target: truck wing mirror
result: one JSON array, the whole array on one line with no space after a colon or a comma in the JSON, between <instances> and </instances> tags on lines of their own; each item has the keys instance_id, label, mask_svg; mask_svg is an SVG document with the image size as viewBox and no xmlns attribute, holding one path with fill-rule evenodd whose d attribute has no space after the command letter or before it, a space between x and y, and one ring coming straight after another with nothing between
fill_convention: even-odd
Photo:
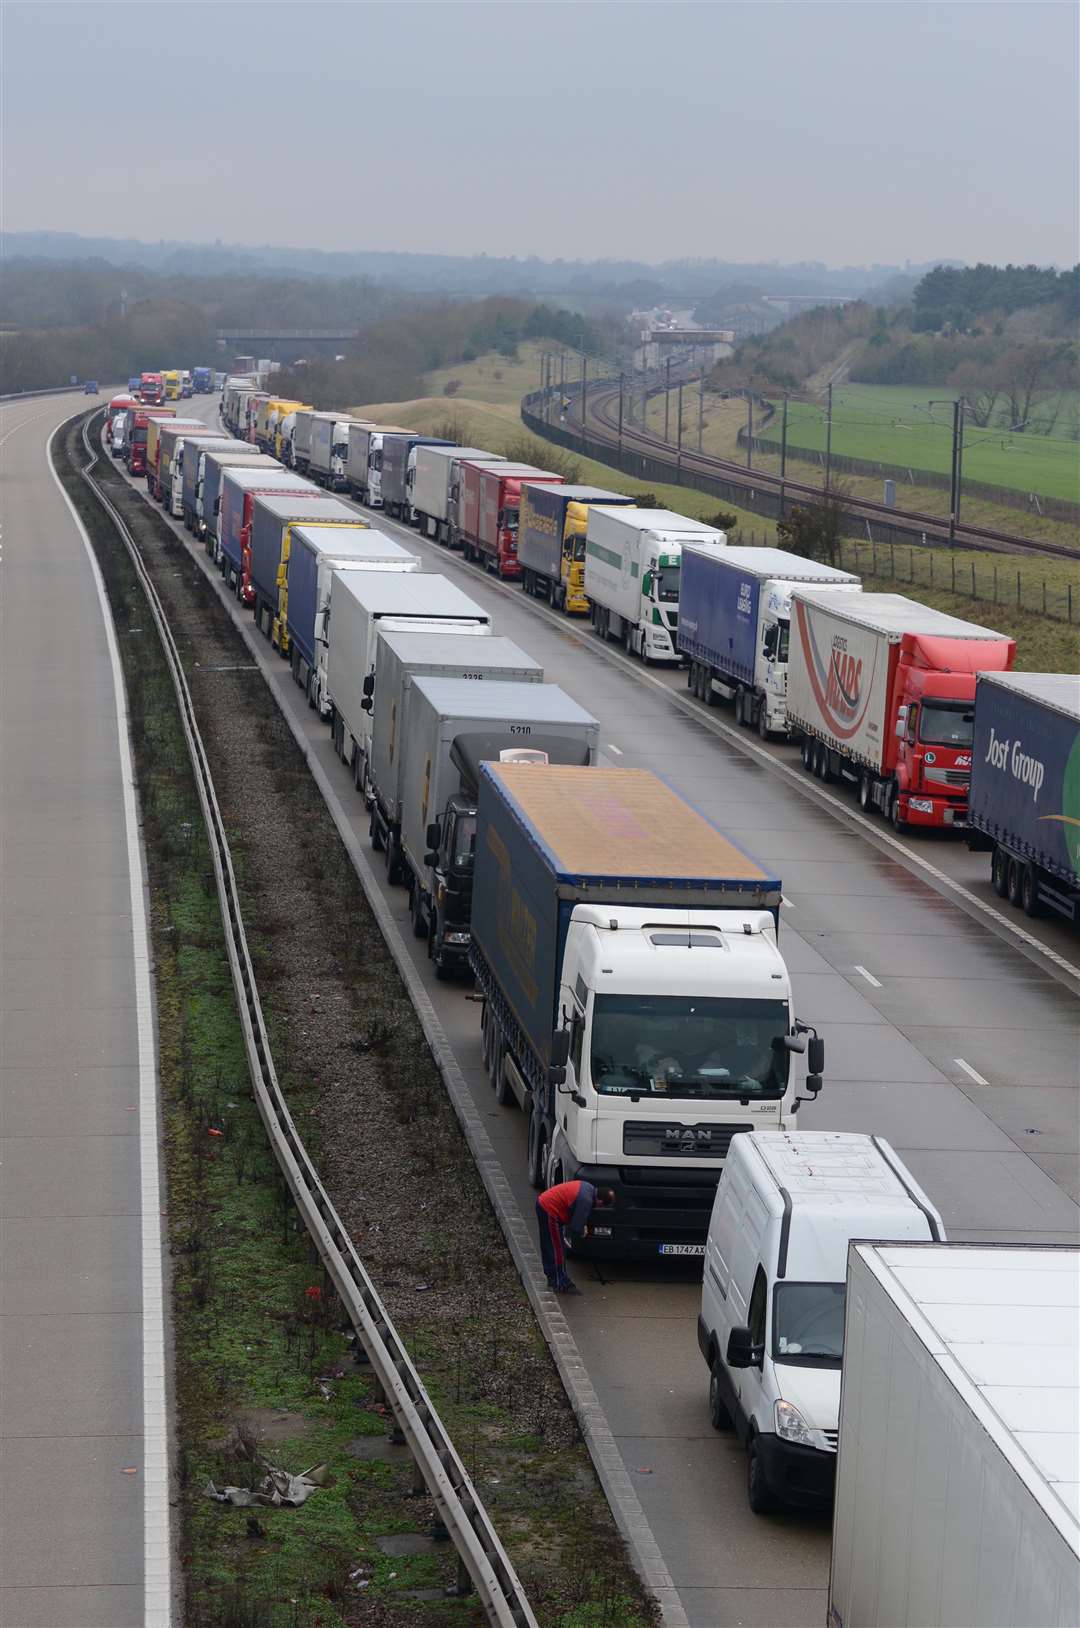
<instances>
[{"instance_id":1,"label":"truck wing mirror","mask_svg":"<svg viewBox=\"0 0 1080 1628\"><path fill-rule=\"evenodd\" d=\"M898 711L895 729L895 734L897 738L903 738L906 732L908 709L906 705L902 705Z\"/></svg>"},{"instance_id":2,"label":"truck wing mirror","mask_svg":"<svg viewBox=\"0 0 1080 1628\"><path fill-rule=\"evenodd\" d=\"M375 677L374 673L369 673L363 678L362 688L362 692L365 697L371 697L373 693L375 685Z\"/></svg>"},{"instance_id":3,"label":"truck wing mirror","mask_svg":"<svg viewBox=\"0 0 1080 1628\"><path fill-rule=\"evenodd\" d=\"M825 1049L823 1039L815 1035L809 1038L807 1049L807 1065L809 1074L819 1076L823 1073L825 1064Z\"/></svg>"},{"instance_id":4,"label":"truck wing mirror","mask_svg":"<svg viewBox=\"0 0 1080 1628\"><path fill-rule=\"evenodd\" d=\"M569 1059L570 1047L570 1031L567 1027L553 1031L551 1046L550 1061L552 1068L564 1068Z\"/></svg>"},{"instance_id":5,"label":"truck wing mirror","mask_svg":"<svg viewBox=\"0 0 1080 1628\"><path fill-rule=\"evenodd\" d=\"M427 846L431 849L437 849L440 841L440 826L438 821L428 823L426 830L426 840Z\"/></svg>"},{"instance_id":6,"label":"truck wing mirror","mask_svg":"<svg viewBox=\"0 0 1080 1628\"><path fill-rule=\"evenodd\" d=\"M752 1343L750 1328L738 1325L730 1330L726 1358L728 1367L738 1369L762 1366L763 1348Z\"/></svg>"}]
</instances>

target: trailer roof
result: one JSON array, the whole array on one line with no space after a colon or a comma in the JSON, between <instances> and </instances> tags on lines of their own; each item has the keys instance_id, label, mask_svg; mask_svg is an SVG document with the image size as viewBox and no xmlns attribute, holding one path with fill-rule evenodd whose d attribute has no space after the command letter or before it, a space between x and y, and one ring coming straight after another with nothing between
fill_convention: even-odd
<instances>
[{"instance_id":1,"label":"trailer roof","mask_svg":"<svg viewBox=\"0 0 1080 1628\"><path fill-rule=\"evenodd\" d=\"M618 875L664 879L734 880L770 884L779 893L781 883L658 776L645 769L594 767L586 769L547 767L541 775L527 765L489 765L488 771L524 815L537 842L546 852L554 869L567 880Z\"/></svg>"},{"instance_id":2,"label":"trailer roof","mask_svg":"<svg viewBox=\"0 0 1080 1628\"><path fill-rule=\"evenodd\" d=\"M374 572L370 573L346 572L333 578L332 596L343 590L352 596L371 613L377 615L450 615L490 622L489 615L450 580L433 573Z\"/></svg>"},{"instance_id":3,"label":"trailer roof","mask_svg":"<svg viewBox=\"0 0 1080 1628\"><path fill-rule=\"evenodd\" d=\"M441 716L456 720L476 720L493 725L501 721L515 722L525 716L536 726L571 724L588 726L596 723L591 715L556 684L501 680L478 682L466 679L428 676L415 678L414 687L424 695ZM530 745L531 736L522 736L519 743L524 749Z\"/></svg>"},{"instance_id":4,"label":"trailer roof","mask_svg":"<svg viewBox=\"0 0 1080 1628\"><path fill-rule=\"evenodd\" d=\"M978 684L993 682L1003 688L1036 701L1076 722L1080 722L1080 678L1071 674L1041 674L1006 672L978 674Z\"/></svg>"},{"instance_id":5,"label":"trailer roof","mask_svg":"<svg viewBox=\"0 0 1080 1628\"><path fill-rule=\"evenodd\" d=\"M784 550L763 546L743 546L735 545L726 547L721 554L710 548L706 557L717 558L750 575L768 579L805 582L809 584L844 582L857 586L860 579L852 573L813 561ZM686 552L695 552L694 544L689 544Z\"/></svg>"},{"instance_id":6,"label":"trailer roof","mask_svg":"<svg viewBox=\"0 0 1080 1628\"><path fill-rule=\"evenodd\" d=\"M298 525L293 528L293 536L307 544L316 555L336 558L379 558L392 560L417 558L400 543L379 530L371 528L359 516L352 522L319 523Z\"/></svg>"},{"instance_id":7,"label":"trailer roof","mask_svg":"<svg viewBox=\"0 0 1080 1628\"><path fill-rule=\"evenodd\" d=\"M291 519L306 519L317 520L321 514L342 524L355 513L339 500L323 494L317 486L310 491L302 490L298 493L277 495L257 495L255 501L258 509L284 521Z\"/></svg>"},{"instance_id":8,"label":"trailer roof","mask_svg":"<svg viewBox=\"0 0 1080 1628\"><path fill-rule=\"evenodd\" d=\"M270 455L258 452L254 445L236 442L218 452L207 449L206 456L219 465L226 465L233 463L242 467L267 470L272 468L287 473L284 465Z\"/></svg>"},{"instance_id":9,"label":"trailer roof","mask_svg":"<svg viewBox=\"0 0 1080 1628\"><path fill-rule=\"evenodd\" d=\"M1080 1420L1076 1411L1080 1386L1080 1251L1068 1248L998 1245L863 1245L852 1247L903 1314L911 1329L1072 1548L1080 1556Z\"/></svg>"},{"instance_id":10,"label":"trailer roof","mask_svg":"<svg viewBox=\"0 0 1080 1628\"><path fill-rule=\"evenodd\" d=\"M797 590L797 597L827 611L838 619L871 628L890 637L890 642L897 642L905 633L947 638L1004 641L1006 635L952 616L899 594L855 592L847 596L831 592L819 595L811 588Z\"/></svg>"},{"instance_id":11,"label":"trailer roof","mask_svg":"<svg viewBox=\"0 0 1080 1628\"><path fill-rule=\"evenodd\" d=\"M506 460L499 455L487 452L482 448L456 446L452 444L423 444L423 450L432 454L443 456L450 460L460 459L469 460L481 460L486 459L492 462L505 462Z\"/></svg>"},{"instance_id":12,"label":"trailer roof","mask_svg":"<svg viewBox=\"0 0 1080 1628\"><path fill-rule=\"evenodd\" d=\"M542 672L542 665L511 640L502 636L485 636L479 646L475 633L448 632L442 633L426 632L416 633L400 630L392 630L380 634L380 638L406 666L415 663L418 667L449 665L460 660L479 669L504 668Z\"/></svg>"},{"instance_id":13,"label":"trailer roof","mask_svg":"<svg viewBox=\"0 0 1080 1628\"><path fill-rule=\"evenodd\" d=\"M572 485L562 484L554 488L561 498L582 503L600 503L612 506L627 505L632 506L634 502L633 497L586 485ZM546 490L552 490L552 482L538 483ZM525 482L526 486L533 483Z\"/></svg>"},{"instance_id":14,"label":"trailer roof","mask_svg":"<svg viewBox=\"0 0 1080 1628\"><path fill-rule=\"evenodd\" d=\"M618 519L640 530L670 531L684 534L691 533L709 534L709 536L722 535L717 527L666 509L625 508L620 506L612 509L612 518ZM604 505L599 505L600 514L606 513Z\"/></svg>"}]
</instances>

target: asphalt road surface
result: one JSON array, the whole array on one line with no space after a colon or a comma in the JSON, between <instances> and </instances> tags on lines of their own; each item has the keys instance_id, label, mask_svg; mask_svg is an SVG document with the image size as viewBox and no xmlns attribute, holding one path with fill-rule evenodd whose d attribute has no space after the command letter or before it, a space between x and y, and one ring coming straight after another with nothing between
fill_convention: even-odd
<instances>
[{"instance_id":1,"label":"asphalt road surface","mask_svg":"<svg viewBox=\"0 0 1080 1628\"><path fill-rule=\"evenodd\" d=\"M599 720L606 760L658 770L784 879L781 944L791 970L798 1014L822 1026L827 1048L826 1086L817 1104L799 1114L802 1126L879 1133L890 1139L935 1201L952 1239L1077 1242L1077 1149L1080 1138L1080 1053L1075 982L1064 965L1078 961L1076 937L1051 923L1010 922L985 884L985 862L954 843L897 842L885 828L864 823L844 797L804 778L792 748L766 748L687 697L683 675L656 676L601 645L588 627L555 615L449 553L371 512L366 519L414 548L428 569L446 573L494 615L496 631L514 639ZM791 1628L825 1621L830 1521L794 1514L754 1517L746 1507L743 1455L731 1437L711 1431L706 1410L707 1374L694 1335L701 1288L694 1270L578 1266L584 1296L566 1307L577 1341L692 1628ZM525 1178L525 1123L516 1109L496 1107L480 1061L479 1009L459 987L438 984L409 929L404 889L388 887L378 874L525 1214L534 1200ZM307 736L358 833L368 831L362 802L284 663L254 634L270 685ZM196 403L198 415L217 423L217 397ZM252 620L223 595L243 627Z\"/></svg>"},{"instance_id":2,"label":"asphalt road surface","mask_svg":"<svg viewBox=\"0 0 1080 1628\"><path fill-rule=\"evenodd\" d=\"M3 535L0 565L0 1628L164 1628L169 1620L168 1507L154 1029L145 933L143 881L126 727L120 725L111 631L80 534L46 463L46 443L54 427L86 403L74 394L5 405L0 412Z\"/></svg>"}]
</instances>

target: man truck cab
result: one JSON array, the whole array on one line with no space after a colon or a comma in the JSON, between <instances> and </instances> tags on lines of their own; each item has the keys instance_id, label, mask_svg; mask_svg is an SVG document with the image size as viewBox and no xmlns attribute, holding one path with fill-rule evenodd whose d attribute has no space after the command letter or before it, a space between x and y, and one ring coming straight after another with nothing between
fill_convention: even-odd
<instances>
[{"instance_id":1,"label":"man truck cab","mask_svg":"<svg viewBox=\"0 0 1080 1628\"><path fill-rule=\"evenodd\" d=\"M715 1429L733 1428L747 1447L747 1500L756 1514L784 1504L814 1507L831 1501L837 1452L848 1246L851 1240L943 1242L946 1234L939 1214L889 1144L879 1137L848 1133L767 1131L734 1136L715 1198L707 1237L698 1341L710 1370L709 1409Z\"/></svg>"}]
</instances>

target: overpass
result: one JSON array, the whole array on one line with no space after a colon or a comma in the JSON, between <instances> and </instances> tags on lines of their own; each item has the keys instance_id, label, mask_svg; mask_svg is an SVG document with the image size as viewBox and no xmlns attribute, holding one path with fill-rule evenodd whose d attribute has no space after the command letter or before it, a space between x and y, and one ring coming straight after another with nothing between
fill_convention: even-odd
<instances>
[{"instance_id":1,"label":"overpass","mask_svg":"<svg viewBox=\"0 0 1080 1628\"><path fill-rule=\"evenodd\" d=\"M216 336L218 350L265 357L282 362L294 361L314 351L324 357L335 354L342 346L358 337L357 329L333 328L306 329L292 328L279 329L264 326L245 329L234 327L218 328Z\"/></svg>"}]
</instances>

